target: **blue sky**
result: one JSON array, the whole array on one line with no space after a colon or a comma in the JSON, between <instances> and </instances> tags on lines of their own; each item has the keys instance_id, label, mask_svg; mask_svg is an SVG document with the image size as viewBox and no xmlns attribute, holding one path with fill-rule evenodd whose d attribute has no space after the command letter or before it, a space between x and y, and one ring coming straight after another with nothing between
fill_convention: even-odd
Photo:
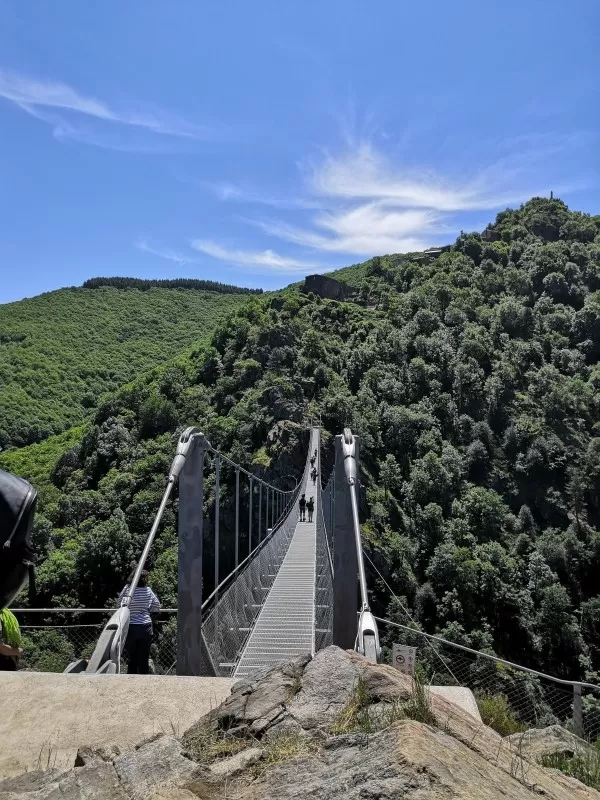
<instances>
[{"instance_id":1,"label":"blue sky","mask_svg":"<svg viewBox=\"0 0 600 800\"><path fill-rule=\"evenodd\" d=\"M306 274L358 262L376 254L407 251L451 240L460 229L482 229L498 210L552 189L574 208L600 214L599 147L600 5L597 0L505 0L501 4L474 0L364 3L353 0L203 3L154 1L4 0L0 38L0 303L81 282L91 276L197 277L266 288L280 287Z\"/></svg>"}]
</instances>

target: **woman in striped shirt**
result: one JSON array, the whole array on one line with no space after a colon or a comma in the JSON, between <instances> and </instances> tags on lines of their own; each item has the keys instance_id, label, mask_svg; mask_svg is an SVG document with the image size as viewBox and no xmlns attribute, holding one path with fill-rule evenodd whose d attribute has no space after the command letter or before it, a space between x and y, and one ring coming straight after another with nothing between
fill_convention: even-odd
<instances>
[{"instance_id":1,"label":"woman in striped shirt","mask_svg":"<svg viewBox=\"0 0 600 800\"><path fill-rule=\"evenodd\" d=\"M148 578L148 571L142 570L139 581L129 604L130 612L130 622L126 645L128 656L128 674L149 674L149 664L150 648L152 643L153 629L151 614L160 612L160 602L152 590L147 584ZM123 598L128 594L130 582L133 578L134 572L129 577L129 581L120 594L121 601L123 606Z\"/></svg>"}]
</instances>

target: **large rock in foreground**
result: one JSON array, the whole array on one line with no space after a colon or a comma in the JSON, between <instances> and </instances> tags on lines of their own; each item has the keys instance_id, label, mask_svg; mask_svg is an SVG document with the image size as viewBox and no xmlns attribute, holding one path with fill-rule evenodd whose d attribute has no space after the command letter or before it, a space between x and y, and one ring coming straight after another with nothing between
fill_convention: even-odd
<instances>
[{"instance_id":1,"label":"large rock in foreground","mask_svg":"<svg viewBox=\"0 0 600 800\"><path fill-rule=\"evenodd\" d=\"M264 671L234 685L230 697L190 728L181 739L162 735L127 753L79 753L79 766L61 774L52 771L25 775L0 783L0 800L133 800L138 797L147 800L213 800L232 796L241 800L343 800L446 800L457 797L466 800L532 800L542 795L549 800L600 800L600 794L553 770L543 769L510 739L505 739L444 698L412 686L411 680L389 667L373 664L354 654L331 646L311 659L309 655Z\"/></svg>"}]
</instances>

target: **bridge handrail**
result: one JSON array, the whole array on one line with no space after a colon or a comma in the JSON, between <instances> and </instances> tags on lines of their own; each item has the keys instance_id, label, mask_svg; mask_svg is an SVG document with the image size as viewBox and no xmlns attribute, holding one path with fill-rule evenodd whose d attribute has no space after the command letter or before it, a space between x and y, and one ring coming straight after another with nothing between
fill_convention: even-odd
<instances>
[{"instance_id":1,"label":"bridge handrail","mask_svg":"<svg viewBox=\"0 0 600 800\"><path fill-rule=\"evenodd\" d=\"M584 688L600 691L600 686L583 681L576 681L558 678L531 668L526 667L490 654L447 640L442 637L433 634L429 634L415 628L383 618L375 616L375 619L379 622L395 627L399 628L427 639L436 641L453 648L461 650L482 658L490 660L520 671L527 672L558 684L566 685L572 687L578 686Z\"/></svg>"},{"instance_id":2,"label":"bridge handrail","mask_svg":"<svg viewBox=\"0 0 600 800\"><path fill-rule=\"evenodd\" d=\"M317 483L316 554L315 581L315 640L315 650L317 651L333 643L333 616L334 578L333 561L325 519L323 507L323 494L330 490L333 479L333 474L327 487L323 490L320 479ZM319 471L321 466L319 461Z\"/></svg>"},{"instance_id":3,"label":"bridge handrail","mask_svg":"<svg viewBox=\"0 0 600 800\"><path fill-rule=\"evenodd\" d=\"M141 554L120 604L106 624L89 662L80 659L68 666L67 671L76 672L120 671L120 662L129 626L129 607L154 541L169 498L186 464L186 459L197 441L202 442L203 454L210 452L215 455L218 473L222 459L237 470L237 486L239 494L239 473L242 472L249 477L251 488L254 481L267 489L267 511L268 507L269 490L275 496L294 499L294 490L283 490L255 475L213 447L205 436L198 428L190 426L181 433L178 440L175 456L170 467L166 486ZM216 595L219 589L218 558L218 545L215 550ZM215 483L217 511L215 524L218 532L218 508L219 486ZM237 523L238 508L236 504L236 565L239 530ZM290 507L290 501L285 506Z\"/></svg>"},{"instance_id":4,"label":"bridge handrail","mask_svg":"<svg viewBox=\"0 0 600 800\"><path fill-rule=\"evenodd\" d=\"M238 567L233 569L220 583L202 603L201 610L204 612L208 609L215 597L218 597L222 589L230 582L232 578L236 578L247 565L272 538L278 531L294 508L295 500L299 493L300 489L300 483L297 488L292 491L295 495L286 506L283 512L274 525L270 534L261 541L238 565Z\"/></svg>"},{"instance_id":5,"label":"bridge handrail","mask_svg":"<svg viewBox=\"0 0 600 800\"><path fill-rule=\"evenodd\" d=\"M306 459L302 477L296 486L272 530L224 580L219 584L202 604L202 634L217 675L230 675L257 619L259 604L255 595L270 588L269 583L274 579L273 564L282 560L286 553L297 522L297 504L299 495L309 471L310 452Z\"/></svg>"}]
</instances>

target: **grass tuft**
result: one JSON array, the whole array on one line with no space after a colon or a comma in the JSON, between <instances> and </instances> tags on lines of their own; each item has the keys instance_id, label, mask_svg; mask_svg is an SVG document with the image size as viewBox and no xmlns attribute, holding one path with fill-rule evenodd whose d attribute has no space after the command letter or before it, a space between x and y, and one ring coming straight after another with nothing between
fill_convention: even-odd
<instances>
[{"instance_id":1,"label":"grass tuft","mask_svg":"<svg viewBox=\"0 0 600 800\"><path fill-rule=\"evenodd\" d=\"M436 720L431 708L428 688L416 677L413 680L413 692L409 700L404 702L398 701L375 707L370 704L370 697L365 683L360 678L347 703L329 729L329 734L336 735L355 733L374 733L387 728L395 722L404 719L411 719L435 726Z\"/></svg>"},{"instance_id":2,"label":"grass tuft","mask_svg":"<svg viewBox=\"0 0 600 800\"><path fill-rule=\"evenodd\" d=\"M571 756L563 753L548 754L541 757L541 765L557 769L565 774L578 780L585 785L600 791L600 752L597 747L589 747L584 751Z\"/></svg>"},{"instance_id":3,"label":"grass tuft","mask_svg":"<svg viewBox=\"0 0 600 800\"><path fill-rule=\"evenodd\" d=\"M413 679L413 691L410 700L404 704L403 710L406 717L422 723L434 726L436 725L436 718L431 708L429 688L415 675Z\"/></svg>"},{"instance_id":4,"label":"grass tuft","mask_svg":"<svg viewBox=\"0 0 600 800\"><path fill-rule=\"evenodd\" d=\"M307 736L296 732L288 732L267 740L261 760L249 768L254 778L259 778L272 766L292 760L292 759L314 755L318 752L319 746L314 740Z\"/></svg>"},{"instance_id":5,"label":"grass tuft","mask_svg":"<svg viewBox=\"0 0 600 800\"><path fill-rule=\"evenodd\" d=\"M346 704L328 731L333 735L340 735L359 731L362 732L371 732L371 721L369 713L369 696L367 688L363 680L359 679Z\"/></svg>"},{"instance_id":6,"label":"grass tuft","mask_svg":"<svg viewBox=\"0 0 600 800\"><path fill-rule=\"evenodd\" d=\"M249 747L255 740L249 737L237 737L225 730L216 727L210 720L204 724L196 725L193 730L185 734L183 741L184 746L189 756L199 763L206 764L229 757Z\"/></svg>"}]
</instances>

